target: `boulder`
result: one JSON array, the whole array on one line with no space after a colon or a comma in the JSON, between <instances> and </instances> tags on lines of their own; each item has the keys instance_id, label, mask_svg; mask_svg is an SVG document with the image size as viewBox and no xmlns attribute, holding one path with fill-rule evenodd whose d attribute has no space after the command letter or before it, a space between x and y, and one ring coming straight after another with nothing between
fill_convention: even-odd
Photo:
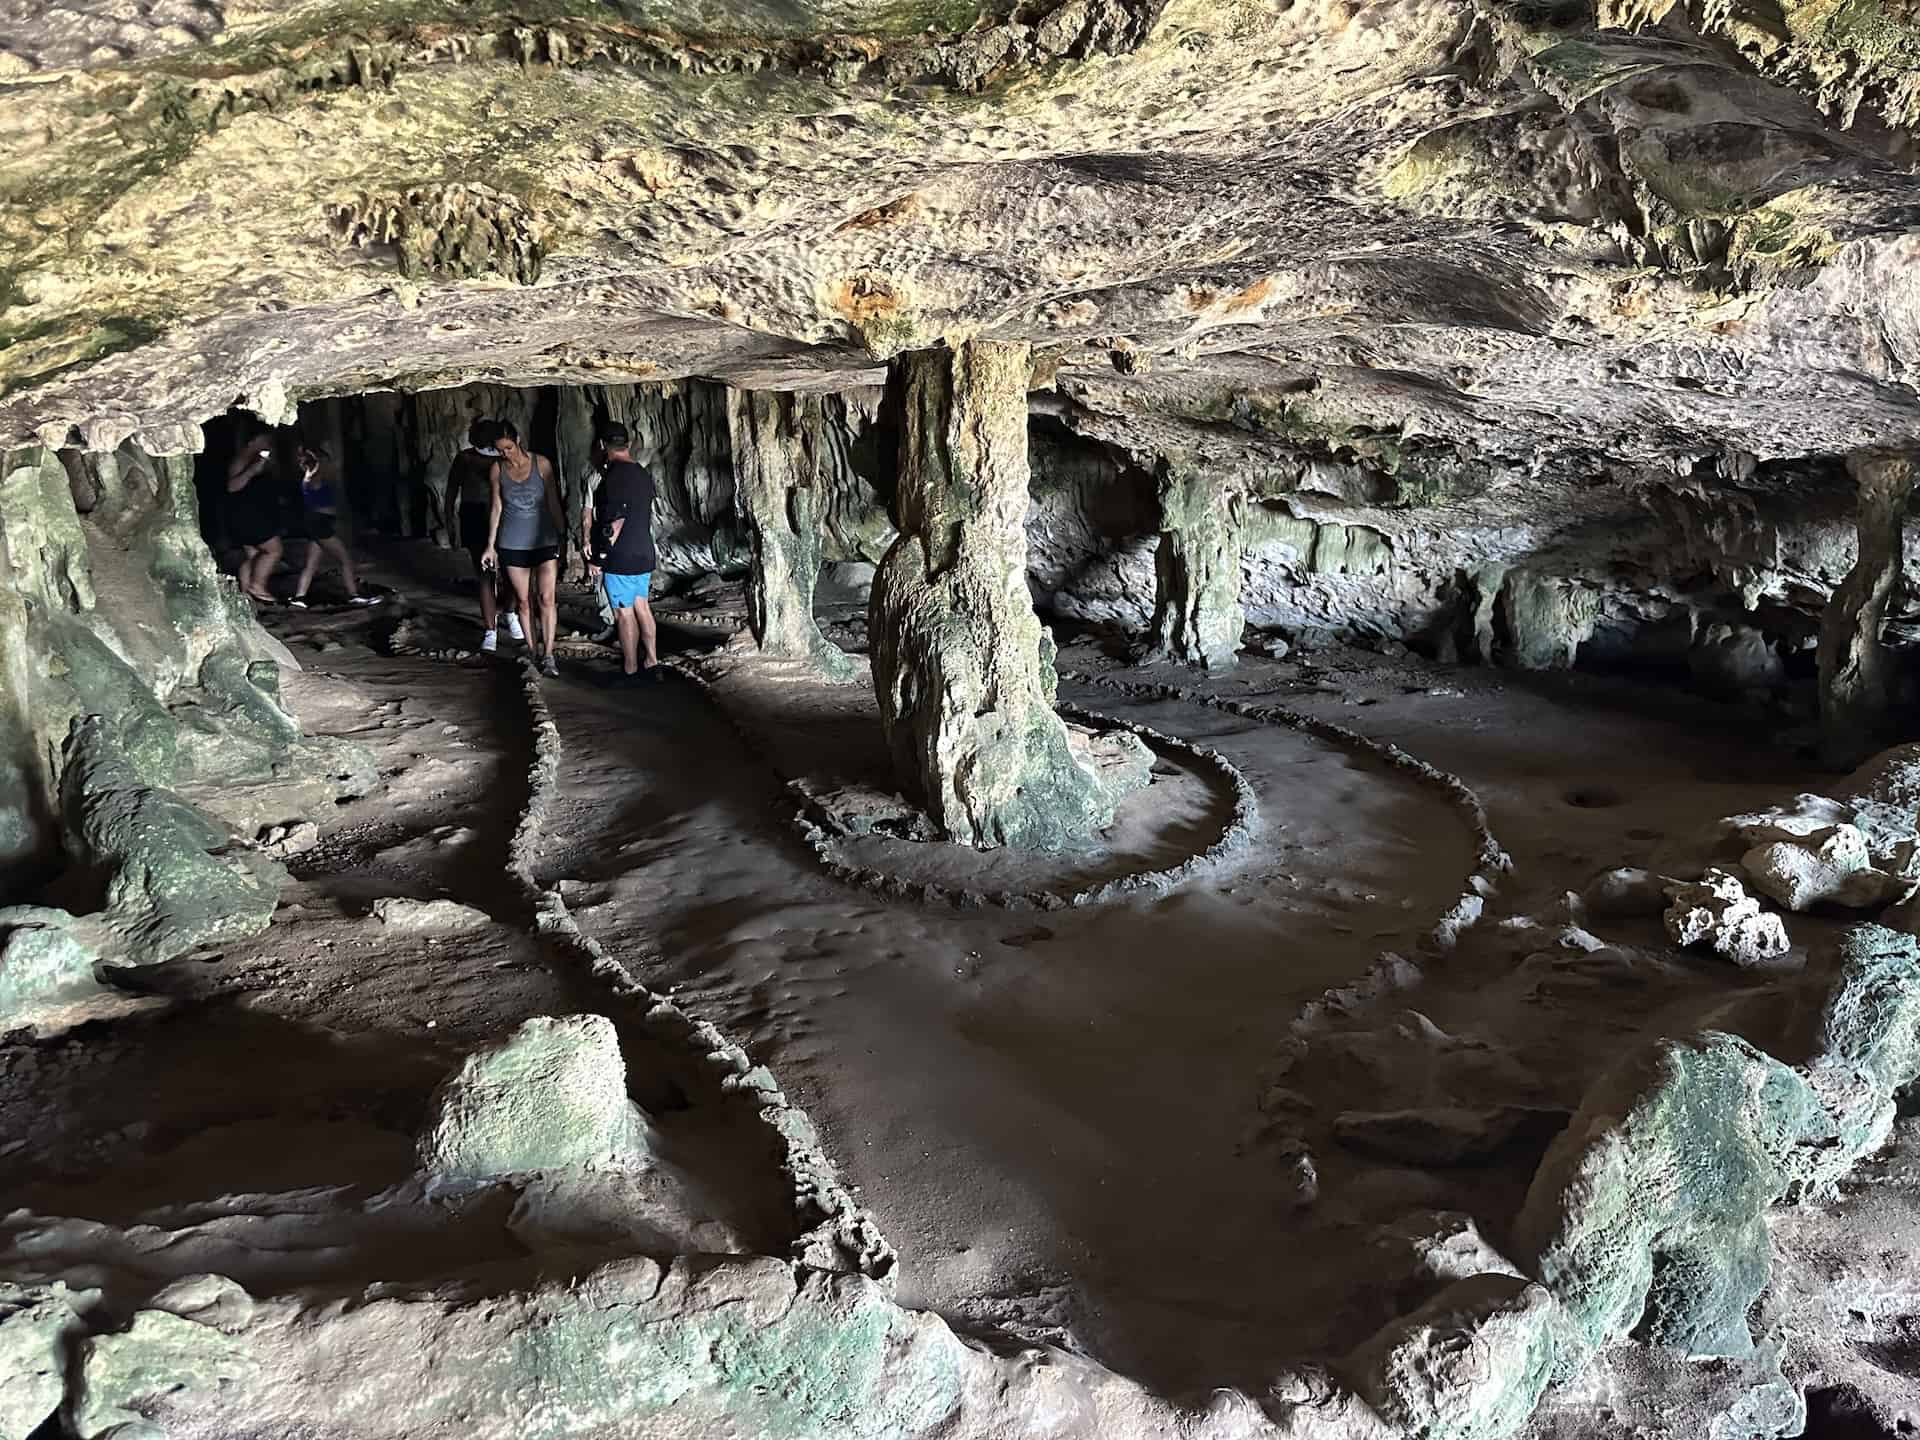
<instances>
[{"instance_id":1,"label":"boulder","mask_svg":"<svg viewBox=\"0 0 1920 1440\"><path fill-rule=\"evenodd\" d=\"M1664 916L1666 931L1675 944L1686 947L1707 943L1717 954L1744 968L1766 968L1788 954L1791 946L1783 921L1777 914L1763 911L1758 901L1747 894L1738 877L1715 866L1708 869L1697 883L1673 882L1666 888L1671 903Z\"/></svg>"},{"instance_id":2,"label":"boulder","mask_svg":"<svg viewBox=\"0 0 1920 1440\"><path fill-rule=\"evenodd\" d=\"M25 1287L0 1283L0 1440L25 1440L56 1412L64 1396L68 1345L84 1328L64 1284Z\"/></svg>"},{"instance_id":3,"label":"boulder","mask_svg":"<svg viewBox=\"0 0 1920 1440\"><path fill-rule=\"evenodd\" d=\"M646 1120L629 1098L617 1033L611 1021L599 1015L531 1018L503 1040L471 1054L435 1094L430 1120L417 1145L421 1167L433 1178L480 1182L519 1173L593 1166L639 1166L647 1163L648 1143Z\"/></svg>"},{"instance_id":4,"label":"boulder","mask_svg":"<svg viewBox=\"0 0 1920 1440\"><path fill-rule=\"evenodd\" d=\"M1824 828L1796 838L1773 840L1755 846L1744 853L1739 864L1755 888L1792 911L1801 912L1820 902L1834 902L1858 908L1884 904L1898 897L1912 886L1872 868L1864 834L1849 822Z\"/></svg>"},{"instance_id":5,"label":"boulder","mask_svg":"<svg viewBox=\"0 0 1920 1440\"><path fill-rule=\"evenodd\" d=\"M93 968L99 956L81 933L76 932L74 918L61 911L22 907L0 912L0 1030L16 1019L41 1007L66 1003L100 991Z\"/></svg>"},{"instance_id":6,"label":"boulder","mask_svg":"<svg viewBox=\"0 0 1920 1440\"><path fill-rule=\"evenodd\" d=\"M1482 1235L1474 1218L1463 1211L1424 1211L1411 1213L1380 1229L1377 1236L1384 1248L1410 1254L1416 1274L1426 1280L1449 1283L1484 1274L1519 1276L1519 1270Z\"/></svg>"},{"instance_id":7,"label":"boulder","mask_svg":"<svg viewBox=\"0 0 1920 1440\"><path fill-rule=\"evenodd\" d=\"M119 1440L163 1436L166 1432L146 1421L156 1399L176 1399L184 1392L214 1393L243 1376L251 1362L242 1343L212 1326L160 1310L140 1310L123 1333L91 1336L81 1343L78 1377L68 1411L70 1430L81 1440L110 1435Z\"/></svg>"},{"instance_id":8,"label":"boulder","mask_svg":"<svg viewBox=\"0 0 1920 1440\"><path fill-rule=\"evenodd\" d=\"M493 923L490 916L478 909L447 899L424 901L399 897L384 897L373 902L372 913L381 924L393 930L420 932L459 932L483 928Z\"/></svg>"},{"instance_id":9,"label":"boulder","mask_svg":"<svg viewBox=\"0 0 1920 1440\"><path fill-rule=\"evenodd\" d=\"M319 844L319 832L316 824L306 819L287 823L275 824L262 828L255 841L262 851L276 859L285 860L314 849Z\"/></svg>"},{"instance_id":10,"label":"boulder","mask_svg":"<svg viewBox=\"0 0 1920 1440\"><path fill-rule=\"evenodd\" d=\"M1396 1432L1413 1440L1496 1440L1521 1428L1536 1407L1553 1373L1558 1346L1559 1310L1546 1288L1511 1274L1481 1274L1457 1281L1416 1311L1388 1325L1350 1355L1342 1367L1358 1392Z\"/></svg>"},{"instance_id":11,"label":"boulder","mask_svg":"<svg viewBox=\"0 0 1920 1440\"><path fill-rule=\"evenodd\" d=\"M1666 888L1672 881L1649 870L1633 867L1620 867L1603 872L1588 883L1580 896L1586 915L1594 920L1626 919L1660 914L1668 903Z\"/></svg>"}]
</instances>

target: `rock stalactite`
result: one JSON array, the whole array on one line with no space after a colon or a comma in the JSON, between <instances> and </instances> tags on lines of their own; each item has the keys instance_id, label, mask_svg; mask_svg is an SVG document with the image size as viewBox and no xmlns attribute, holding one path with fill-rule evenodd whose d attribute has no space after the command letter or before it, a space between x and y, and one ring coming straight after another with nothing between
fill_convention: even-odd
<instances>
[{"instance_id":1,"label":"rock stalactite","mask_svg":"<svg viewBox=\"0 0 1920 1440\"><path fill-rule=\"evenodd\" d=\"M899 439L898 521L900 534L875 576L869 615L874 681L898 777L952 838L977 845L1061 849L1111 822L1112 802L1099 782L1069 749L1067 730L1054 713L1054 645L1034 614L1027 586L1024 522L1028 504L1026 392L1032 359L1027 345L972 341L955 349L913 352L890 366L887 402Z\"/></svg>"},{"instance_id":2,"label":"rock stalactite","mask_svg":"<svg viewBox=\"0 0 1920 1440\"><path fill-rule=\"evenodd\" d=\"M1209 476L1168 464L1159 477L1161 532L1156 558L1156 602L1148 654L1154 658L1172 660L1208 670L1233 668L1245 620L1241 599L1242 500L1238 494Z\"/></svg>"},{"instance_id":3,"label":"rock stalactite","mask_svg":"<svg viewBox=\"0 0 1920 1440\"><path fill-rule=\"evenodd\" d=\"M746 586L749 625L761 650L772 656L809 661L831 680L851 679L855 669L847 656L821 633L812 608L821 558L821 521L825 498L820 466L821 418L818 400L789 393L731 391L726 399L734 460L735 495L748 537L751 560Z\"/></svg>"},{"instance_id":4,"label":"rock stalactite","mask_svg":"<svg viewBox=\"0 0 1920 1440\"><path fill-rule=\"evenodd\" d=\"M1912 456L1890 452L1862 452L1849 458L1849 469L1858 484L1857 553L1853 567L1829 603L1822 619L1818 653L1822 759L1838 767L1854 765L1873 749L1875 737L1886 728L1889 697L1886 654L1880 632L1903 569L1903 511L1915 485Z\"/></svg>"}]
</instances>

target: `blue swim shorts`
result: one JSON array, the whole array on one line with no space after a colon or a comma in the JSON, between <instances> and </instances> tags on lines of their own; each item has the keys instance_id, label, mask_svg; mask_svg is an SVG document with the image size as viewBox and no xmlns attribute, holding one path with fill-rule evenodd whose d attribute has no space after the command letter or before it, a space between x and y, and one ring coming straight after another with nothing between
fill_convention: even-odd
<instances>
[{"instance_id":1,"label":"blue swim shorts","mask_svg":"<svg viewBox=\"0 0 1920 1440\"><path fill-rule=\"evenodd\" d=\"M616 574L603 571L603 582L610 607L616 611L630 608L638 601L649 599L651 572L637 575Z\"/></svg>"}]
</instances>

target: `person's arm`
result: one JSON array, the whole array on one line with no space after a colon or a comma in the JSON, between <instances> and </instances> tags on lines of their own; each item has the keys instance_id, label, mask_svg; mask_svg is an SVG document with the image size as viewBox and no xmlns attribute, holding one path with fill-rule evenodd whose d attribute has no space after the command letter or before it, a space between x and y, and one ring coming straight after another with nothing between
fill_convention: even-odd
<instances>
[{"instance_id":1,"label":"person's arm","mask_svg":"<svg viewBox=\"0 0 1920 1440\"><path fill-rule=\"evenodd\" d=\"M235 457L228 468L227 493L237 493L245 489L271 458L271 450L262 451L256 446L252 451Z\"/></svg>"},{"instance_id":2,"label":"person's arm","mask_svg":"<svg viewBox=\"0 0 1920 1440\"><path fill-rule=\"evenodd\" d=\"M496 541L503 510L503 497L501 485L501 461L494 461L489 470L490 498L490 511L488 537L481 562L484 569L493 569L497 561Z\"/></svg>"}]
</instances>

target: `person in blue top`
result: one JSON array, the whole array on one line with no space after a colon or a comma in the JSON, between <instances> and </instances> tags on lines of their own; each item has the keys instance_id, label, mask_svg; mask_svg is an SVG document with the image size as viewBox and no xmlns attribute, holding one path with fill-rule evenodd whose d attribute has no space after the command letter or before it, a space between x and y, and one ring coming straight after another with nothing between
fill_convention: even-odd
<instances>
[{"instance_id":1,"label":"person in blue top","mask_svg":"<svg viewBox=\"0 0 1920 1440\"><path fill-rule=\"evenodd\" d=\"M338 473L331 456L323 445L303 445L297 453L301 470L301 491L308 544L304 565L289 605L303 609L308 607L307 595L318 572L323 554L332 557L339 565L350 604L366 607L380 603L380 598L361 595L356 571L349 551L338 536Z\"/></svg>"}]
</instances>

